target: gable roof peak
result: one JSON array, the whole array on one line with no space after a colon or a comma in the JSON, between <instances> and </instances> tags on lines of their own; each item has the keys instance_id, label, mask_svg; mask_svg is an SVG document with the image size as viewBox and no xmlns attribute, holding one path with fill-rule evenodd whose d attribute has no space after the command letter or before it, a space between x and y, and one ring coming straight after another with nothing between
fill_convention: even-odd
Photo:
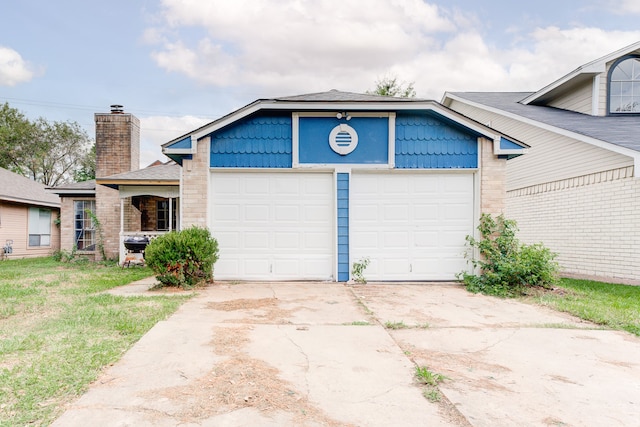
<instances>
[{"instance_id":1,"label":"gable roof peak","mask_svg":"<svg viewBox=\"0 0 640 427\"><path fill-rule=\"evenodd\" d=\"M526 105L539 103L551 97L552 93L564 87L581 80L601 73L606 70L606 64L616 59L640 49L640 40L632 44L587 63L579 67L557 80L546 86L538 91L533 93L519 102Z\"/></svg>"},{"instance_id":2,"label":"gable roof peak","mask_svg":"<svg viewBox=\"0 0 640 427\"><path fill-rule=\"evenodd\" d=\"M328 91L288 96L277 97L270 99L260 101L285 102L415 102L425 101L425 99L415 98L406 98L386 96L367 93L359 93L332 89Z\"/></svg>"}]
</instances>

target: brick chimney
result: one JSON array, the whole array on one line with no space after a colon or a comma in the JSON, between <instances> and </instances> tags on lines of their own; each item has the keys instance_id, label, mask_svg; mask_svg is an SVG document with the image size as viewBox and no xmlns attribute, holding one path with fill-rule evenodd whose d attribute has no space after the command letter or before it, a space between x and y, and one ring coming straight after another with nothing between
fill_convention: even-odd
<instances>
[{"instance_id":1,"label":"brick chimney","mask_svg":"<svg viewBox=\"0 0 640 427\"><path fill-rule=\"evenodd\" d=\"M140 126L139 119L131 114L124 113L123 105L113 104L110 113L95 113L96 135L96 177L100 178L112 175L139 169L140 151Z\"/></svg>"},{"instance_id":2,"label":"brick chimney","mask_svg":"<svg viewBox=\"0 0 640 427\"><path fill-rule=\"evenodd\" d=\"M95 113L96 134L95 138L96 148L96 178L102 178L139 169L140 149L140 126L139 119L131 114L125 113L122 105L113 104L110 113ZM101 185L96 185L96 215L102 227L105 253L108 258L117 258L119 253L120 221L120 200L118 190ZM130 203L125 203L125 219L132 215ZM96 253L96 260L101 257L101 253Z\"/></svg>"}]
</instances>

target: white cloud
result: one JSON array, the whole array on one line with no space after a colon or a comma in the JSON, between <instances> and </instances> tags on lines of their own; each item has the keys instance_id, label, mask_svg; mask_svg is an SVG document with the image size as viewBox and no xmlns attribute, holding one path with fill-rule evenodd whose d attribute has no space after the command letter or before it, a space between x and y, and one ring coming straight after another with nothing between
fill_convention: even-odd
<instances>
[{"instance_id":1,"label":"white cloud","mask_svg":"<svg viewBox=\"0 0 640 427\"><path fill-rule=\"evenodd\" d=\"M173 117L163 116L149 116L151 117L140 118L141 136L140 159L140 166L145 167L157 160L164 162L170 160L161 153L160 146L165 143L212 121L211 120L192 116Z\"/></svg>"},{"instance_id":2,"label":"white cloud","mask_svg":"<svg viewBox=\"0 0 640 427\"><path fill-rule=\"evenodd\" d=\"M165 43L152 57L165 69L182 73L201 82L218 86L237 85L253 85L267 88L269 92L284 93L300 90L301 86L314 90L325 90L328 82L334 82L329 86L350 86L364 76L370 81L396 63L410 61L417 51L431 49L434 44L433 34L454 31L455 24L440 13L438 7L427 4L420 0L377 0L366 3L366 8L361 1L345 0L338 3L328 0L254 1L247 0L207 2L167 0L164 4L164 13L170 32L182 33L182 38ZM187 40L192 27L204 29L207 34L196 40Z\"/></svg>"},{"instance_id":3,"label":"white cloud","mask_svg":"<svg viewBox=\"0 0 640 427\"><path fill-rule=\"evenodd\" d=\"M35 73L30 66L21 56L18 52L8 47L0 46L0 86L14 86L20 83L26 82L30 80L34 77Z\"/></svg>"},{"instance_id":4,"label":"white cloud","mask_svg":"<svg viewBox=\"0 0 640 427\"><path fill-rule=\"evenodd\" d=\"M640 14L640 2L637 0L617 0L612 2L611 6L613 10L617 10L621 13L625 13Z\"/></svg>"},{"instance_id":5,"label":"white cloud","mask_svg":"<svg viewBox=\"0 0 640 427\"><path fill-rule=\"evenodd\" d=\"M444 9L420 0L343 0L338 3L331 0L241 0L232 1L165 0L163 4L164 28L160 26L149 31L146 39L156 41L156 50L152 56L159 66L170 71L180 73L202 84L217 87L242 87L248 93L259 93L259 98L336 89L360 92L372 89L377 79L383 75L394 74L404 81L413 81L419 97L440 99L444 91L514 90L519 91L537 90L585 63L639 40L640 31L623 32L607 31L596 28L539 28L528 34L518 34L517 42L506 47L492 46L482 35L481 21L472 15Z\"/></svg>"}]
</instances>

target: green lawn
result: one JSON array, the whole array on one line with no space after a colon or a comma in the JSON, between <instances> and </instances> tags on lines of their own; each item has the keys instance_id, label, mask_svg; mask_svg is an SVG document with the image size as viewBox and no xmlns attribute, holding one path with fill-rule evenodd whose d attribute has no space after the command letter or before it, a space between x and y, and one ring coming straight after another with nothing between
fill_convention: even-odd
<instances>
[{"instance_id":1,"label":"green lawn","mask_svg":"<svg viewBox=\"0 0 640 427\"><path fill-rule=\"evenodd\" d=\"M80 396L105 367L117 360L156 323L172 314L188 297L178 296L122 297L105 294L100 292L152 275L148 268L123 269L114 264L109 265L89 263L59 263L50 258L31 259L0 261L0 426L48 425L62 412L64 404Z\"/></svg>"},{"instance_id":2,"label":"green lawn","mask_svg":"<svg viewBox=\"0 0 640 427\"><path fill-rule=\"evenodd\" d=\"M633 286L572 279L562 279L559 286L565 292L547 292L535 297L534 300L538 303L560 311L563 311L605 327L617 330L623 330L631 333L640 336L640 286Z\"/></svg>"}]
</instances>

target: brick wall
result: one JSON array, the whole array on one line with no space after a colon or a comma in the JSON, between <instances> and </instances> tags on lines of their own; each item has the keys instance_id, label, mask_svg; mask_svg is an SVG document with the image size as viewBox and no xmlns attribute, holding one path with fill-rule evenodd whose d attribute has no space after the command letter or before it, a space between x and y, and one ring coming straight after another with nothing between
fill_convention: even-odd
<instances>
[{"instance_id":1,"label":"brick wall","mask_svg":"<svg viewBox=\"0 0 640 427\"><path fill-rule=\"evenodd\" d=\"M520 230L518 236L523 242L530 243L542 242L552 250L560 254L558 259L564 275L628 283L640 283L640 180L633 178L633 167L627 167L524 188L509 192L506 205L506 215L517 221Z\"/></svg>"},{"instance_id":2,"label":"brick wall","mask_svg":"<svg viewBox=\"0 0 640 427\"><path fill-rule=\"evenodd\" d=\"M506 191L505 183L506 177L506 159L499 159L493 153L493 142L481 137L481 183L480 196L481 200L480 205L481 213L486 213L494 215L498 215L504 212L505 207Z\"/></svg>"},{"instance_id":3,"label":"brick wall","mask_svg":"<svg viewBox=\"0 0 640 427\"><path fill-rule=\"evenodd\" d=\"M192 160L184 160L182 167L181 211L182 225L182 229L191 226L207 227L207 222L209 187L209 153L210 143L209 136L197 142L197 151Z\"/></svg>"},{"instance_id":4,"label":"brick wall","mask_svg":"<svg viewBox=\"0 0 640 427\"><path fill-rule=\"evenodd\" d=\"M100 178L139 169L140 135L140 128L139 119L130 114L118 113L95 113L96 131L96 177ZM117 258L119 254L120 212L120 201L118 191L102 185L96 185L96 215L102 226L105 253L108 258ZM139 213L134 207L130 206L130 199L125 202L125 222L139 224Z\"/></svg>"}]
</instances>

